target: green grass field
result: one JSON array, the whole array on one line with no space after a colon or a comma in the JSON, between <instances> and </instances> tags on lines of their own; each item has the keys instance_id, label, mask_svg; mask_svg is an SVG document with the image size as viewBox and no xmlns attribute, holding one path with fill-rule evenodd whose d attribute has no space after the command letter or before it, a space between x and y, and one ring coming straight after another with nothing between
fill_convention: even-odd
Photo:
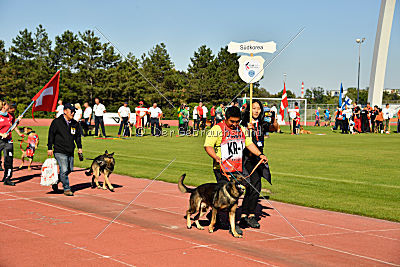
<instances>
[{"instance_id":1,"label":"green grass field","mask_svg":"<svg viewBox=\"0 0 400 267\"><path fill-rule=\"evenodd\" d=\"M400 221L400 134L382 135L378 134L344 135L332 132L327 128L306 127L313 132L327 135L310 135L290 136L288 128L283 128L284 134L273 134L266 140L265 153L269 159L273 182L272 186L263 181L263 187L272 190L270 198L274 200L323 209L338 211L396 221ZM152 179L161 172L172 159L177 159L158 179L164 181L176 183L181 174L187 173L186 184L193 185L215 181L211 166L212 161L205 152L203 148L204 137L176 137L176 133L171 136L163 137L146 136L141 138L134 137L130 139L104 140L87 137L83 138L83 149L85 158L92 158L107 150L115 153L116 163L116 173L136 177ZM34 127L41 140L35 156L35 161L43 162L46 158L47 131L49 127ZM75 165L81 167L88 167L91 162L87 160L79 162L76 156ZM107 134L116 135L118 127L106 127ZM19 143L15 142L16 157L20 157Z\"/></svg>"}]
</instances>

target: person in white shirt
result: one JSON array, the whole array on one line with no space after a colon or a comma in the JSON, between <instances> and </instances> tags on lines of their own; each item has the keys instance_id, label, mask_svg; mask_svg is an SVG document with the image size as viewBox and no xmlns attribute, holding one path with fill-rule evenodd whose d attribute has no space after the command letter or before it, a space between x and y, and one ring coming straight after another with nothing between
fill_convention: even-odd
<instances>
[{"instance_id":1,"label":"person in white shirt","mask_svg":"<svg viewBox=\"0 0 400 267\"><path fill-rule=\"evenodd\" d=\"M57 112L55 116L57 118L62 115L64 114L64 109L63 102L60 98L60 100L58 100L58 105L56 109L56 113Z\"/></svg>"},{"instance_id":2,"label":"person in white shirt","mask_svg":"<svg viewBox=\"0 0 400 267\"><path fill-rule=\"evenodd\" d=\"M84 105L85 109L83 113L83 120L85 120L81 122L81 126L82 126L84 132L84 136L87 136L88 134L89 126L91 123L92 112L92 108L89 106L88 102L85 102Z\"/></svg>"},{"instance_id":3,"label":"person in white shirt","mask_svg":"<svg viewBox=\"0 0 400 267\"><path fill-rule=\"evenodd\" d=\"M79 123L81 121L83 112L81 108L81 105L78 103L77 103L74 105L76 109L74 116L74 120L78 122Z\"/></svg>"},{"instance_id":4,"label":"person in white shirt","mask_svg":"<svg viewBox=\"0 0 400 267\"><path fill-rule=\"evenodd\" d=\"M202 106L203 112L202 124L201 128L204 130L206 127L207 116L208 110L206 106L204 106L206 105Z\"/></svg>"},{"instance_id":5,"label":"person in white shirt","mask_svg":"<svg viewBox=\"0 0 400 267\"><path fill-rule=\"evenodd\" d=\"M390 119L394 116L389 108L389 104L387 103L385 108L382 109L383 116L384 122L384 130L388 135L390 132Z\"/></svg>"},{"instance_id":6,"label":"person in white shirt","mask_svg":"<svg viewBox=\"0 0 400 267\"><path fill-rule=\"evenodd\" d=\"M80 104L79 103L75 103L74 106L76 110L73 119L74 117L74 120L78 122L78 124L80 127L79 132L80 130L81 135L83 135L82 125L81 123L83 112Z\"/></svg>"},{"instance_id":7,"label":"person in white shirt","mask_svg":"<svg viewBox=\"0 0 400 267\"><path fill-rule=\"evenodd\" d=\"M124 102L123 106L121 106L118 110L118 116L119 116L121 121L118 133L118 137L120 137L120 136L122 129L124 129L123 134L125 136L129 136L129 127L128 122L129 124L130 116L131 112L129 107L128 106L128 102Z\"/></svg>"},{"instance_id":8,"label":"person in white shirt","mask_svg":"<svg viewBox=\"0 0 400 267\"><path fill-rule=\"evenodd\" d=\"M149 114L150 112L151 131L152 136L160 136L161 132L161 124L160 119L162 115L162 112L160 108L158 106L157 108L157 103L153 103L153 106L148 109Z\"/></svg>"},{"instance_id":9,"label":"person in white shirt","mask_svg":"<svg viewBox=\"0 0 400 267\"><path fill-rule=\"evenodd\" d=\"M95 98L95 104L93 108L94 113L95 117L95 136L98 136L99 132L99 125L101 126L102 130L103 136L106 137L105 129L104 125L103 114L106 113L106 109L104 105L100 103L100 102L99 98Z\"/></svg>"},{"instance_id":10,"label":"person in white shirt","mask_svg":"<svg viewBox=\"0 0 400 267\"><path fill-rule=\"evenodd\" d=\"M196 130L198 126L198 106L195 106L193 110L193 121L194 119L193 126L193 130Z\"/></svg>"}]
</instances>

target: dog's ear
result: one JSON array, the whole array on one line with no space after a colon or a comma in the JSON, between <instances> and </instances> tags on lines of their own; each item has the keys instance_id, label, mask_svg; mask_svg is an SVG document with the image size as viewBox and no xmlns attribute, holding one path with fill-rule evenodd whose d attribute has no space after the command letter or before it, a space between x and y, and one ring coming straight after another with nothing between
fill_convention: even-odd
<instances>
[{"instance_id":1,"label":"dog's ear","mask_svg":"<svg viewBox=\"0 0 400 267\"><path fill-rule=\"evenodd\" d=\"M115 156L114 155L114 152L110 154L107 154L111 157Z\"/></svg>"},{"instance_id":2,"label":"dog's ear","mask_svg":"<svg viewBox=\"0 0 400 267\"><path fill-rule=\"evenodd\" d=\"M108 155L108 150L106 150L105 153L105 155Z\"/></svg>"},{"instance_id":3,"label":"dog's ear","mask_svg":"<svg viewBox=\"0 0 400 267\"><path fill-rule=\"evenodd\" d=\"M238 174L236 177L237 180L241 182L241 181L245 180L245 177L242 175Z\"/></svg>"}]
</instances>

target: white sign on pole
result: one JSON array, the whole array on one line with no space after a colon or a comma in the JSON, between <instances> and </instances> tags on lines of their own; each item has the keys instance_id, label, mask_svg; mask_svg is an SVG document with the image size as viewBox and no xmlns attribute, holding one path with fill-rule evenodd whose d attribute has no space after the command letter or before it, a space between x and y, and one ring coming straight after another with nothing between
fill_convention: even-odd
<instances>
[{"instance_id":1,"label":"white sign on pole","mask_svg":"<svg viewBox=\"0 0 400 267\"><path fill-rule=\"evenodd\" d=\"M108 113L104 113L103 118L104 124L109 125L119 125L121 120L120 119L118 115L118 113L112 113L106 112ZM128 122L135 124L136 122L136 115L135 113L131 113L130 116L130 121Z\"/></svg>"},{"instance_id":2,"label":"white sign on pole","mask_svg":"<svg viewBox=\"0 0 400 267\"><path fill-rule=\"evenodd\" d=\"M260 56L251 57L249 56L242 56L238 59L239 63L239 68L238 70L240 78L247 83L254 83L260 80L263 76L264 72L263 66L264 62L264 59Z\"/></svg>"},{"instance_id":3,"label":"white sign on pole","mask_svg":"<svg viewBox=\"0 0 400 267\"><path fill-rule=\"evenodd\" d=\"M272 41L268 42L264 42L248 41L249 42L240 43L234 42L230 42L228 46L228 52L231 53L244 53L253 54L263 52L270 53L274 53L276 50L276 43Z\"/></svg>"}]
</instances>

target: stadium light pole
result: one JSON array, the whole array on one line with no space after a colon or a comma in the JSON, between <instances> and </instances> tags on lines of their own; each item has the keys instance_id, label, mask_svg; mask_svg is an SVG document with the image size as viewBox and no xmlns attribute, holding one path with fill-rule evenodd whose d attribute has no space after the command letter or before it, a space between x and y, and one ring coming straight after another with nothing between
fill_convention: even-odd
<instances>
[{"instance_id":1,"label":"stadium light pole","mask_svg":"<svg viewBox=\"0 0 400 267\"><path fill-rule=\"evenodd\" d=\"M365 38L359 39L360 38L356 39L356 41L359 45L359 50L358 71L358 78L357 95L357 104L359 104L359 90L360 74L360 59L361 45L365 40Z\"/></svg>"}]
</instances>

